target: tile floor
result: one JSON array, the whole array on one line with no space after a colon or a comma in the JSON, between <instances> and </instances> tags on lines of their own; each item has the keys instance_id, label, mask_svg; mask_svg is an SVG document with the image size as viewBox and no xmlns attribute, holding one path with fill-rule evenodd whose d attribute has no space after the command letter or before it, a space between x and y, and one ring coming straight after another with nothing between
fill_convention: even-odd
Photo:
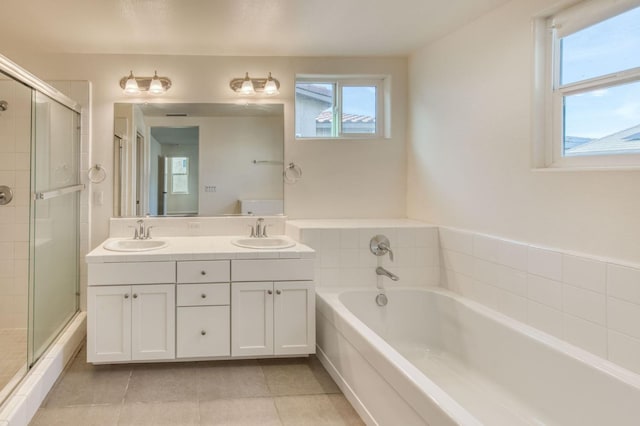
<instances>
[{"instance_id":1,"label":"tile floor","mask_svg":"<svg viewBox=\"0 0 640 426\"><path fill-rule=\"evenodd\" d=\"M0 390L22 369L26 369L27 355L27 336L26 329L0 329Z\"/></svg>"},{"instance_id":2,"label":"tile floor","mask_svg":"<svg viewBox=\"0 0 640 426\"><path fill-rule=\"evenodd\" d=\"M115 425L314 425L364 425L360 419L316 357L292 359L113 365L95 366L86 363L86 351L84 346L49 394L31 423L32 426Z\"/></svg>"}]
</instances>

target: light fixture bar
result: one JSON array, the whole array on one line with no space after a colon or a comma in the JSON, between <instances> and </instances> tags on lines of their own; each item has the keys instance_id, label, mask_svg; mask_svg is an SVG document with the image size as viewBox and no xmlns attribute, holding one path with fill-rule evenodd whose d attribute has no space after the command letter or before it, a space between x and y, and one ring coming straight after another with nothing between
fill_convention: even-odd
<instances>
[{"instance_id":1,"label":"light fixture bar","mask_svg":"<svg viewBox=\"0 0 640 426\"><path fill-rule=\"evenodd\" d=\"M265 78L249 78L253 85L254 91L258 93L263 93L269 95L277 94L279 90L280 86L280 82L269 74L269 77ZM242 86L248 77L248 72L245 77L232 79L229 84L230 88L237 93L241 93ZM273 84L275 84L276 90L271 89ZM270 82L269 87L266 87L268 82Z\"/></svg>"},{"instance_id":2,"label":"light fixture bar","mask_svg":"<svg viewBox=\"0 0 640 426\"><path fill-rule=\"evenodd\" d=\"M161 94L165 92L171 88L172 84L170 78L163 76L157 76L157 72L154 76L148 77L142 77L134 76L131 72L130 75L121 78L119 82L120 87L125 91L127 87L127 81L132 78L137 82L138 90L139 88L140 93L147 92L155 94ZM163 90L164 91L160 91L157 87L157 83L155 83L153 88L154 90L150 91L150 88L152 88L152 82L154 79L160 83Z\"/></svg>"}]
</instances>

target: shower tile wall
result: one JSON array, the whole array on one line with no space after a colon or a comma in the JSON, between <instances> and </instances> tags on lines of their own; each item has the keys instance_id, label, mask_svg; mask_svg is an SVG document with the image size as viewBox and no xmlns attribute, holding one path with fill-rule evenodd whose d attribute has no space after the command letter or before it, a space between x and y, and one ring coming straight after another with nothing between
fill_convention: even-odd
<instances>
[{"instance_id":1,"label":"shower tile wall","mask_svg":"<svg viewBox=\"0 0 640 426\"><path fill-rule=\"evenodd\" d=\"M0 391L27 363L27 340L26 336L28 304L29 204L30 167L31 91L24 86L13 81L4 80L0 82L0 99L8 103L8 110L0 112L0 184L13 188L14 198L10 203L0 207Z\"/></svg>"},{"instance_id":2,"label":"shower tile wall","mask_svg":"<svg viewBox=\"0 0 640 426\"><path fill-rule=\"evenodd\" d=\"M440 227L440 236L442 285L447 288L557 337L640 374L640 265L629 265L554 249L535 247L531 245L444 227Z\"/></svg>"},{"instance_id":3,"label":"shower tile wall","mask_svg":"<svg viewBox=\"0 0 640 426\"><path fill-rule=\"evenodd\" d=\"M385 278L383 282L386 288L397 286L438 286L439 279L438 231L436 227L415 221L400 219L376 220L372 219L350 220L295 220L286 222L287 235L313 248L316 252L315 279L316 286L359 286L374 289L378 278L374 270L379 262L386 268L400 277L400 282L393 283ZM379 258L372 254L369 248L369 240L378 233L388 237L395 256L392 263L387 255Z\"/></svg>"},{"instance_id":4,"label":"shower tile wall","mask_svg":"<svg viewBox=\"0 0 640 426\"><path fill-rule=\"evenodd\" d=\"M12 81L2 80L0 84L0 100L5 100L8 104L8 109L0 113L0 185L7 185L14 190L14 199L8 204L0 207L0 329L26 329L27 320L29 212L30 159L31 101L31 91L22 85Z\"/></svg>"}]
</instances>

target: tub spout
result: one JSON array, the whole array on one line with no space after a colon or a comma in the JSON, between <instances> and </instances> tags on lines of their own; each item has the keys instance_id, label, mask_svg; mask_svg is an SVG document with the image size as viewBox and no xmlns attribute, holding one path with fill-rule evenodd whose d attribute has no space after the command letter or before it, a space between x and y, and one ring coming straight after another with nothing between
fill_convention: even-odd
<instances>
[{"instance_id":1,"label":"tub spout","mask_svg":"<svg viewBox=\"0 0 640 426\"><path fill-rule=\"evenodd\" d=\"M376 274L378 275L385 276L389 278L393 281L398 281L399 277L384 268L380 266L376 268Z\"/></svg>"}]
</instances>

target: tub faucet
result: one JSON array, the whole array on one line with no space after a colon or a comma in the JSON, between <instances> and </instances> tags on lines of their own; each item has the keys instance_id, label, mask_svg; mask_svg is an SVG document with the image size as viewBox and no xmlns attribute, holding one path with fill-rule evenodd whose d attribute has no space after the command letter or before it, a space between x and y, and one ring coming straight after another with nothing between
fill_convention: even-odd
<instances>
[{"instance_id":1,"label":"tub faucet","mask_svg":"<svg viewBox=\"0 0 640 426\"><path fill-rule=\"evenodd\" d=\"M379 265L376 269L376 274L381 276L385 276L389 278L393 281L398 281L399 277L391 272L380 266Z\"/></svg>"}]
</instances>

